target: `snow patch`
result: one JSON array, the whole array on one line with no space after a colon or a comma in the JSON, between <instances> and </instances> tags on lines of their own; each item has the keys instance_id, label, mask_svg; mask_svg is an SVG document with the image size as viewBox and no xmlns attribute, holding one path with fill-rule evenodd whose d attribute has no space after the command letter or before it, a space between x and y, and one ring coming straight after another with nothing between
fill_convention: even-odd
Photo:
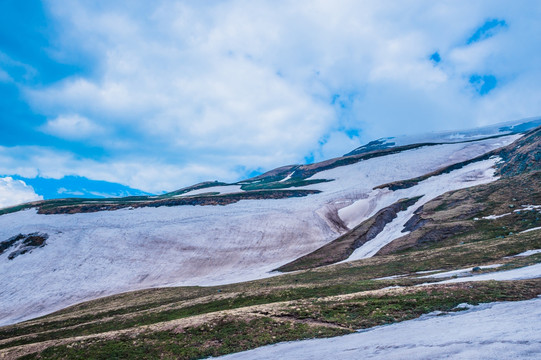
<instances>
[{"instance_id":1,"label":"snow patch","mask_svg":"<svg viewBox=\"0 0 541 360\"><path fill-rule=\"evenodd\" d=\"M514 210L513 212L501 214L502 215L491 215L480 218L482 219L489 220L493 220L504 217L510 215L514 213L518 213L522 211L530 211L539 210L541 213L541 205L522 205L521 209ZM474 221L478 221L480 219L478 218L474 218Z\"/></svg>"},{"instance_id":2,"label":"snow patch","mask_svg":"<svg viewBox=\"0 0 541 360\"><path fill-rule=\"evenodd\" d=\"M468 268L455 270L428 275L418 277L420 278L444 278L454 276L467 276L471 275L474 270L474 267L470 268ZM502 264L494 264L490 265L480 266L477 268L482 269L488 269L497 268L502 266Z\"/></svg>"},{"instance_id":3,"label":"snow patch","mask_svg":"<svg viewBox=\"0 0 541 360\"><path fill-rule=\"evenodd\" d=\"M541 227L534 227L536 228L531 228L523 231L519 233L525 233L538 230L541 230Z\"/></svg>"},{"instance_id":4,"label":"snow patch","mask_svg":"<svg viewBox=\"0 0 541 360\"><path fill-rule=\"evenodd\" d=\"M295 171L294 171L289 174L283 179L278 182L284 182L289 180L289 178L290 180Z\"/></svg>"},{"instance_id":5,"label":"snow patch","mask_svg":"<svg viewBox=\"0 0 541 360\"><path fill-rule=\"evenodd\" d=\"M508 258L517 257L524 257L531 256L536 254L541 253L541 249L533 249L535 250L530 250L517 254L513 256L508 257Z\"/></svg>"},{"instance_id":6,"label":"snow patch","mask_svg":"<svg viewBox=\"0 0 541 360\"><path fill-rule=\"evenodd\" d=\"M497 215L491 215L483 217L480 219L493 220L507 216L513 214L511 213L503 213L505 214ZM478 220L476 217L474 220Z\"/></svg>"},{"instance_id":7,"label":"snow patch","mask_svg":"<svg viewBox=\"0 0 541 360\"><path fill-rule=\"evenodd\" d=\"M522 209L513 210L515 211L513 212L527 211L540 210L541 212L541 205L522 205Z\"/></svg>"},{"instance_id":8,"label":"snow patch","mask_svg":"<svg viewBox=\"0 0 541 360\"><path fill-rule=\"evenodd\" d=\"M461 310L465 309L466 310L471 309L475 307L476 306L471 304L465 303L461 303L454 307L454 309Z\"/></svg>"},{"instance_id":9,"label":"snow patch","mask_svg":"<svg viewBox=\"0 0 541 360\"><path fill-rule=\"evenodd\" d=\"M417 286L438 284L455 283L467 282L476 281L485 281L489 280L504 281L516 280L535 279L541 277L541 263L515 269L475 275L468 277L464 277L452 279L434 283L426 283Z\"/></svg>"},{"instance_id":10,"label":"snow patch","mask_svg":"<svg viewBox=\"0 0 541 360\"><path fill-rule=\"evenodd\" d=\"M220 186L208 187L189 191L189 192L173 196L176 197L181 197L192 196L200 194L211 193L218 193L221 195L233 193L243 192L240 185L228 185L224 186Z\"/></svg>"},{"instance_id":11,"label":"snow patch","mask_svg":"<svg viewBox=\"0 0 541 360\"><path fill-rule=\"evenodd\" d=\"M401 278L409 276L409 274L403 274L399 275L394 275L385 277L375 278L371 280L389 280Z\"/></svg>"}]
</instances>

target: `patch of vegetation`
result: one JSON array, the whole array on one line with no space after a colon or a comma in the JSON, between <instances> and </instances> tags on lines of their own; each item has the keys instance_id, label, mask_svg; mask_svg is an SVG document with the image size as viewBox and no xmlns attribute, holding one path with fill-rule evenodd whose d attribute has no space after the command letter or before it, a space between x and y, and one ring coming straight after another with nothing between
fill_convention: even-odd
<instances>
[{"instance_id":1,"label":"patch of vegetation","mask_svg":"<svg viewBox=\"0 0 541 360\"><path fill-rule=\"evenodd\" d=\"M189 192L192 191L211 187L220 186L225 186L232 185L227 183L216 181L206 181L208 182L203 182L198 184L187 187L174 191L162 195L159 197L171 197L184 194Z\"/></svg>"},{"instance_id":2,"label":"patch of vegetation","mask_svg":"<svg viewBox=\"0 0 541 360\"><path fill-rule=\"evenodd\" d=\"M383 248L379 253L383 255L413 249L428 248L446 246L489 239L508 237L528 229L541 226L541 215L537 209L527 210L521 206L541 204L541 171L533 171L507 178L503 178L491 183L446 193L426 203L414 216L410 221L420 223L422 226L415 226L410 233L394 241ZM508 215L494 219L485 219L488 215Z\"/></svg>"},{"instance_id":3,"label":"patch of vegetation","mask_svg":"<svg viewBox=\"0 0 541 360\"><path fill-rule=\"evenodd\" d=\"M241 189L247 191L270 189L282 189L294 187L300 187L325 182L329 182L334 180L322 179L317 179L307 180L300 178L292 178L283 182L278 181L270 182L261 182L245 184L241 185Z\"/></svg>"},{"instance_id":4,"label":"patch of vegetation","mask_svg":"<svg viewBox=\"0 0 541 360\"><path fill-rule=\"evenodd\" d=\"M441 285L411 289L406 291L386 292L374 295L361 295L339 301L333 299L327 300L306 301L302 305L296 304L289 305L287 310L290 315L302 319L311 319L335 324L353 329L362 329L416 318L423 314L435 311L450 312L459 304L466 303L475 305L483 302L524 300L536 297L541 291L541 280L530 280L514 283L493 281L445 286Z\"/></svg>"},{"instance_id":5,"label":"patch of vegetation","mask_svg":"<svg viewBox=\"0 0 541 360\"><path fill-rule=\"evenodd\" d=\"M19 234L17 235L12 237L4 241L0 242L0 255L5 251L11 247L13 245L24 238L25 237L23 234Z\"/></svg>"},{"instance_id":6,"label":"patch of vegetation","mask_svg":"<svg viewBox=\"0 0 541 360\"><path fill-rule=\"evenodd\" d=\"M4 208L0 209L0 215L3 215L20 211L32 208L33 207L35 207L34 203L31 203L27 204L23 204L15 206Z\"/></svg>"},{"instance_id":7,"label":"patch of vegetation","mask_svg":"<svg viewBox=\"0 0 541 360\"><path fill-rule=\"evenodd\" d=\"M221 314L200 324L172 324L168 327L148 328L142 331L124 332L113 335L74 339L60 346L51 346L42 351L27 355L26 359L80 359L84 358L107 359L116 358L123 359L156 358L195 359L208 356L216 356L249 349L276 342L346 334L356 329L408 320L433 311L456 311L455 307L461 303L477 304L483 302L524 300L538 296L541 292L541 280L525 280L513 282L487 282L398 289L373 293L359 293L352 296L340 297L307 298L282 304L276 307L249 309L236 315Z\"/></svg>"},{"instance_id":8,"label":"patch of vegetation","mask_svg":"<svg viewBox=\"0 0 541 360\"><path fill-rule=\"evenodd\" d=\"M302 197L321 192L317 190L311 190L299 189L297 190L285 189L283 190L259 190L227 194L220 195L216 193L199 194L195 196L183 197L152 197L144 196L108 199L77 199L79 198L49 200L23 205L26 207L37 207L39 214L66 214L85 213L116 210L129 208L196 205L205 206L226 205L243 200L276 199L280 199L294 197ZM10 208L4 209L6 213L17 211Z\"/></svg>"},{"instance_id":9,"label":"patch of vegetation","mask_svg":"<svg viewBox=\"0 0 541 360\"><path fill-rule=\"evenodd\" d=\"M499 153L499 155L504 161L498 165L497 173L505 177L516 176L531 171L537 171L541 170L541 127L537 127L529 132L509 146L503 148Z\"/></svg>"},{"instance_id":10,"label":"patch of vegetation","mask_svg":"<svg viewBox=\"0 0 541 360\"><path fill-rule=\"evenodd\" d=\"M190 328L170 331L161 331L132 336L126 335L114 340L103 340L81 341L68 345L52 347L39 354L34 354L23 358L26 359L120 359L198 359L203 357L224 355L278 342L310 338L336 336L350 332L346 330L321 326L316 327L300 323L284 322L262 317L250 320L236 319L229 317L225 317L211 323Z\"/></svg>"}]
</instances>

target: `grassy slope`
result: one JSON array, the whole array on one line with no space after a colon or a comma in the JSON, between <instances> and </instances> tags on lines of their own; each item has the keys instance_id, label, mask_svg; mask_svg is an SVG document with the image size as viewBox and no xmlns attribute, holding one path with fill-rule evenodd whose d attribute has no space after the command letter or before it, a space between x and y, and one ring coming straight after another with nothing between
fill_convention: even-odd
<instances>
[{"instance_id":1,"label":"grassy slope","mask_svg":"<svg viewBox=\"0 0 541 360\"><path fill-rule=\"evenodd\" d=\"M429 202L417 211L416 218L410 222L412 232L405 236L394 241L383 248L378 254L387 254L412 248L420 248L456 244L466 241L476 241L491 238L503 237L532 228L541 226L541 214L535 210L526 211L522 210L522 205L533 204L541 204L541 170L520 175L501 179L493 183L447 193ZM509 214L497 219L482 219L487 216Z\"/></svg>"},{"instance_id":2,"label":"grassy slope","mask_svg":"<svg viewBox=\"0 0 541 360\"><path fill-rule=\"evenodd\" d=\"M415 216L408 225L411 233L393 242L382 249L378 254L386 254L407 249L448 244L485 239L492 237L504 237L531 228L541 226L540 213L536 210L521 210L523 205L541 205L541 127L531 131L511 145L492 152L503 159L495 171L502 177L497 182L447 193L433 200L417 211ZM509 214L496 219L483 219L487 216Z\"/></svg>"},{"instance_id":3,"label":"grassy slope","mask_svg":"<svg viewBox=\"0 0 541 360\"><path fill-rule=\"evenodd\" d=\"M538 210L513 212L526 204L541 204L541 127L529 132L523 137L511 145L490 152L473 159L448 166L420 177L404 180L382 185L376 188L387 188L394 190L411 187L430 177L453 171L475 162L497 155L504 159L497 171L504 178L492 183L447 193L429 202L417 210L414 217L405 225L411 233L392 242L380 250L379 254L387 254L408 249L456 243L504 236L541 225ZM331 264L346 259L353 251L383 229L377 226L382 222L377 219L390 208L385 208L350 231L315 251L280 267L279 271L291 271ZM508 216L494 220L483 219L486 215L512 213Z\"/></svg>"},{"instance_id":4,"label":"grassy slope","mask_svg":"<svg viewBox=\"0 0 541 360\"><path fill-rule=\"evenodd\" d=\"M223 195L211 192L194 196L178 197L133 197L109 199L64 199L50 200L35 202L4 209L0 209L0 215L31 208L37 208L39 214L64 214L85 213L115 210L126 208L196 205L207 206L225 205L237 202L241 200L276 199L307 196L311 194L319 193L319 190L309 190L301 189L297 190L289 189L283 189L279 190L257 190L246 192L232 193Z\"/></svg>"}]
</instances>

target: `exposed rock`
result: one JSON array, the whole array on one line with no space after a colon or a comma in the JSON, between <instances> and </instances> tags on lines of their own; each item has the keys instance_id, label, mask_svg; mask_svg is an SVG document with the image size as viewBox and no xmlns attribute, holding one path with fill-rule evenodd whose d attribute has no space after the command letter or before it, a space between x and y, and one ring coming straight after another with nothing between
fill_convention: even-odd
<instances>
[{"instance_id":1,"label":"exposed rock","mask_svg":"<svg viewBox=\"0 0 541 360\"><path fill-rule=\"evenodd\" d=\"M44 247L48 238L48 234L35 232L37 233L25 234L19 234L8 239L8 240L0 242L0 254L1 254L10 248L15 248L15 250L8 255L8 259L12 260L18 256L30 252L34 249Z\"/></svg>"},{"instance_id":2,"label":"exposed rock","mask_svg":"<svg viewBox=\"0 0 541 360\"><path fill-rule=\"evenodd\" d=\"M423 226L430 221L428 219L424 219L420 216L423 210L423 206L422 206L415 210L414 214L404 225L404 229L401 231L402 233L409 232L413 231Z\"/></svg>"}]
</instances>

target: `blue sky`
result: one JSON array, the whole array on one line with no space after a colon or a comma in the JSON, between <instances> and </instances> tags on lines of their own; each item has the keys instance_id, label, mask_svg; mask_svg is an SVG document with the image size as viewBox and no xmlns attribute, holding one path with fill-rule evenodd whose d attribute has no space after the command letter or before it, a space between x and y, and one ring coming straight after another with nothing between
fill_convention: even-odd
<instances>
[{"instance_id":1,"label":"blue sky","mask_svg":"<svg viewBox=\"0 0 541 360\"><path fill-rule=\"evenodd\" d=\"M333 1L68 1L7 0L0 2L0 176L58 178L74 176L117 183L150 192L169 191L204 180L232 181L285 164L319 160L342 154L364 143L379 137L430 131L464 128L541 115L541 22L541 2L537 1Z\"/></svg>"}]
</instances>

